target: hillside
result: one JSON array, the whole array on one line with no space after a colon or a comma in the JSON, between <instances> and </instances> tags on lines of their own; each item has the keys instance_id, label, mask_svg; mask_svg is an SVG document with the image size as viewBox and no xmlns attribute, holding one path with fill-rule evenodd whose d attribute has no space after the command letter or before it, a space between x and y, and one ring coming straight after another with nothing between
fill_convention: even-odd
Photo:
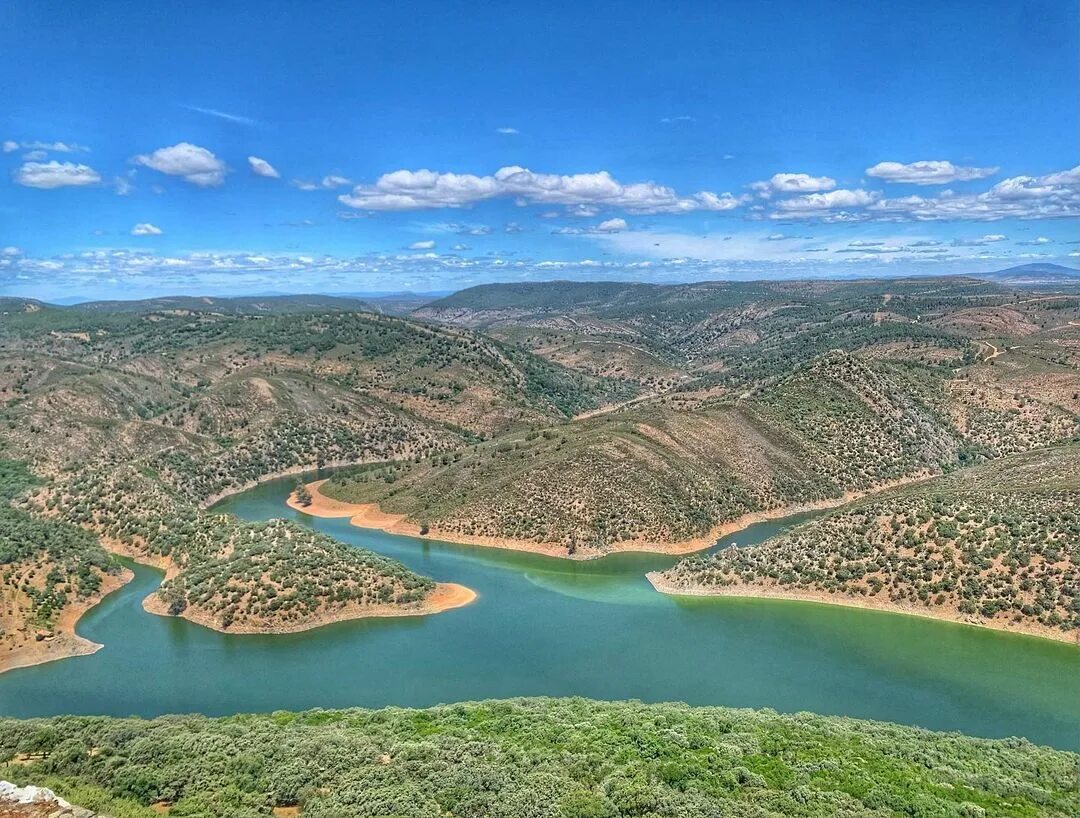
<instances>
[{"instance_id":1,"label":"hillside","mask_svg":"<svg viewBox=\"0 0 1080 818\"><path fill-rule=\"evenodd\" d=\"M339 473L319 488L322 495L353 504L377 503L383 511L404 516L436 538L527 547L539 543L555 554L585 556L629 548L682 551L705 547L721 533L747 522L747 516L834 504L885 485L950 470L987 457L1065 439L1077 433L1076 415L1062 407L1025 398L1023 412L1017 411L1011 394L996 405L974 393L953 391L951 370L834 352L741 398L677 410L666 404L643 405L562 426L509 435L466 450L414 460L371 465ZM954 421L962 413L971 432Z\"/></svg>"},{"instance_id":2,"label":"hillside","mask_svg":"<svg viewBox=\"0 0 1080 818\"><path fill-rule=\"evenodd\" d=\"M10 502L36 483L33 476L21 463L0 460L0 577L2 584L0 595L0 669L35 663L44 659L91 652L98 647L74 635L72 626L77 617L128 578L121 567L89 533L72 524L39 518L11 506Z\"/></svg>"},{"instance_id":3,"label":"hillside","mask_svg":"<svg viewBox=\"0 0 1080 818\"><path fill-rule=\"evenodd\" d=\"M120 312L11 301L0 327L0 457L23 462L45 483L17 506L41 523L78 525L113 549L169 570L168 598L150 603L217 627L276 630L306 627L361 606L370 614L384 602L417 610L447 595L399 566L348 553L289 528L260 531L202 510L224 495L266 477L333 463L361 466L321 487L329 496L355 503L377 503L407 531L582 557L622 548L688 550L745 521L798 508L830 506L880 487L1074 437L1080 396L1080 301L1068 295L1030 296L970 278L895 281L710 283L697 285L496 285L460 293L421 311L424 321L337 309L352 305L315 297L199 301L160 299ZM34 633L30 600L11 601L9 632ZM58 607L55 627L66 627L96 596L75 594ZM448 304L486 332L431 321ZM281 588L303 586L305 597L285 605ZM284 579L263 581L270 567ZM102 582L120 581L105 568Z\"/></svg>"},{"instance_id":4,"label":"hillside","mask_svg":"<svg viewBox=\"0 0 1080 818\"><path fill-rule=\"evenodd\" d=\"M1073 640L1080 638L1080 443L1019 454L860 502L798 527L759 546L742 549L733 546L702 557L688 558L669 570L651 577L657 588L670 593L779 596L925 613L939 617Z\"/></svg>"},{"instance_id":5,"label":"hillside","mask_svg":"<svg viewBox=\"0 0 1080 818\"><path fill-rule=\"evenodd\" d=\"M149 818L163 812L212 818L300 815L310 818L453 815L462 818L582 818L600 816L813 818L829 816L1069 816L1080 810L1077 755L1011 739L994 741L846 718L670 704L606 703L575 699L517 699L448 705L422 710L401 709L283 712L212 719L200 716L170 716L152 720L73 717L28 721L0 720L0 778L48 786L70 801L124 818Z\"/></svg>"},{"instance_id":6,"label":"hillside","mask_svg":"<svg viewBox=\"0 0 1080 818\"><path fill-rule=\"evenodd\" d=\"M1021 265L987 273L979 274L979 278L1015 286L1032 287L1056 286L1067 285L1080 288L1080 270L1056 264L1046 263L1035 263Z\"/></svg>"},{"instance_id":7,"label":"hillside","mask_svg":"<svg viewBox=\"0 0 1080 818\"><path fill-rule=\"evenodd\" d=\"M947 322L954 313L976 310L989 317L1001 311L1019 312L1034 328L1046 329L1062 316L1057 302L1031 299L1008 284L963 277L832 281L707 282L669 285L561 282L481 285L420 307L414 314L428 320L483 329L490 334L528 345L534 351L562 364L579 359L598 345L614 356L613 364L638 382L650 382L655 391L668 394L705 389L743 389L835 348L852 352L870 345L895 344L914 346L928 354L965 350L961 336L995 338L993 326L974 326L962 333Z\"/></svg>"},{"instance_id":8,"label":"hillside","mask_svg":"<svg viewBox=\"0 0 1080 818\"><path fill-rule=\"evenodd\" d=\"M164 602L151 604L214 627L236 630L293 630L346 616L435 611L461 597L388 561L290 526L268 530L218 518L199 510L222 494L273 474L329 463L411 458L451 450L528 421L557 419L580 407L593 407L608 394L609 382L573 372L467 331L437 328L368 313L242 315L94 312L45 308L12 316L0 326L0 454L27 463L46 483L19 507L48 524L73 523L100 537L107 547L169 569ZM60 604L48 640L63 641L91 594ZM9 630L31 633L37 616L25 600L10 603L16 619Z\"/></svg>"}]
</instances>

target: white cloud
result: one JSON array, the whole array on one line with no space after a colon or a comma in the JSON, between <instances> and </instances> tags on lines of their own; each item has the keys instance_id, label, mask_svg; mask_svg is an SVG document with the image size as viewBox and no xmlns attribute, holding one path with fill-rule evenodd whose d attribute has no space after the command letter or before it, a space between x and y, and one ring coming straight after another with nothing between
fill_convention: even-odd
<instances>
[{"instance_id":1,"label":"white cloud","mask_svg":"<svg viewBox=\"0 0 1080 818\"><path fill-rule=\"evenodd\" d=\"M34 141L21 143L23 148L33 150L42 150L50 152L70 153L79 152L88 152L90 148L76 143L53 142Z\"/></svg>"},{"instance_id":2,"label":"white cloud","mask_svg":"<svg viewBox=\"0 0 1080 818\"><path fill-rule=\"evenodd\" d=\"M602 221L596 228L597 231L605 233L613 233L623 231L628 229L628 224L623 218L612 218Z\"/></svg>"},{"instance_id":3,"label":"white cloud","mask_svg":"<svg viewBox=\"0 0 1080 818\"><path fill-rule=\"evenodd\" d=\"M132 236L155 236L163 234L163 230L150 223L139 223L134 225L130 232Z\"/></svg>"},{"instance_id":4,"label":"white cloud","mask_svg":"<svg viewBox=\"0 0 1080 818\"><path fill-rule=\"evenodd\" d=\"M773 218L804 217L821 216L832 211L864 208L876 200L878 194L860 189L853 190L839 189L827 192L810 194L777 201L775 206L779 212L771 214Z\"/></svg>"},{"instance_id":5,"label":"white cloud","mask_svg":"<svg viewBox=\"0 0 1080 818\"><path fill-rule=\"evenodd\" d=\"M32 150L22 155L22 159L29 161L39 161L47 158L49 152L42 150Z\"/></svg>"},{"instance_id":6,"label":"white cloud","mask_svg":"<svg viewBox=\"0 0 1080 818\"><path fill-rule=\"evenodd\" d=\"M1006 236L1002 234L988 234L981 237L966 239L955 239L950 243L954 247L977 247L999 242L1006 240Z\"/></svg>"},{"instance_id":7,"label":"white cloud","mask_svg":"<svg viewBox=\"0 0 1080 818\"><path fill-rule=\"evenodd\" d=\"M252 173L259 176L269 178L280 178L280 173L267 161L258 157L252 156L248 156L247 160Z\"/></svg>"},{"instance_id":8,"label":"white cloud","mask_svg":"<svg viewBox=\"0 0 1080 818\"><path fill-rule=\"evenodd\" d=\"M586 204L566 205L563 215L556 211L552 211L540 215L545 218L557 218L561 215L577 218L592 218L599 215L601 209L597 206Z\"/></svg>"},{"instance_id":9,"label":"white cloud","mask_svg":"<svg viewBox=\"0 0 1080 818\"><path fill-rule=\"evenodd\" d=\"M53 142L46 142L38 140L20 142L13 140L4 140L0 145L0 150L5 153L13 152L21 148L30 151L32 155L25 156L26 159L39 159L49 152L63 153L86 152L90 149L77 143Z\"/></svg>"},{"instance_id":10,"label":"white cloud","mask_svg":"<svg viewBox=\"0 0 1080 818\"><path fill-rule=\"evenodd\" d=\"M433 240L420 240L409 245L407 249L412 250L430 250L434 248L437 243Z\"/></svg>"},{"instance_id":11,"label":"white cloud","mask_svg":"<svg viewBox=\"0 0 1080 818\"><path fill-rule=\"evenodd\" d=\"M725 211L738 207L738 201L729 194L703 192L681 197L673 189L650 182L625 184L618 182L606 171L571 175L537 174L525 168L512 166L502 168L491 176L402 170L382 175L373 185L357 185L350 193L339 196L339 201L350 207L363 210L402 211L438 208L460 208L496 198L512 198L520 204L538 204L617 208L636 213L677 213L697 211Z\"/></svg>"},{"instance_id":12,"label":"white cloud","mask_svg":"<svg viewBox=\"0 0 1080 818\"><path fill-rule=\"evenodd\" d=\"M984 178L998 172L998 167L967 167L955 166L950 161L924 160L906 164L895 162L881 162L865 170L867 175L890 182L924 185L946 184L958 181L966 181Z\"/></svg>"},{"instance_id":13,"label":"white cloud","mask_svg":"<svg viewBox=\"0 0 1080 818\"><path fill-rule=\"evenodd\" d=\"M680 115L672 117L665 117L660 120L661 124L691 123L696 121L694 117L690 115Z\"/></svg>"},{"instance_id":14,"label":"white cloud","mask_svg":"<svg viewBox=\"0 0 1080 818\"><path fill-rule=\"evenodd\" d=\"M0 256L11 257L19 256L23 253L20 248L13 246L6 246L0 250Z\"/></svg>"},{"instance_id":15,"label":"white cloud","mask_svg":"<svg viewBox=\"0 0 1080 818\"><path fill-rule=\"evenodd\" d=\"M630 229L628 224L623 218L611 218L601 222L595 226L581 227L563 227L555 229L553 233L559 235L579 235L602 234L613 234L622 232Z\"/></svg>"},{"instance_id":16,"label":"white cloud","mask_svg":"<svg viewBox=\"0 0 1080 818\"><path fill-rule=\"evenodd\" d=\"M207 149L187 142L182 142L175 145L158 149L149 155L143 154L135 157L132 161L171 176L179 176L190 183L203 187L219 186L223 183L226 171L226 164Z\"/></svg>"},{"instance_id":17,"label":"white cloud","mask_svg":"<svg viewBox=\"0 0 1080 818\"><path fill-rule=\"evenodd\" d=\"M520 133L516 128L512 127L500 127L496 129L496 133L506 135L516 135Z\"/></svg>"},{"instance_id":18,"label":"white cloud","mask_svg":"<svg viewBox=\"0 0 1080 818\"><path fill-rule=\"evenodd\" d=\"M1054 186L1080 186L1080 164L1071 169L1046 175L1040 179L1042 184Z\"/></svg>"},{"instance_id":19,"label":"white cloud","mask_svg":"<svg viewBox=\"0 0 1080 818\"><path fill-rule=\"evenodd\" d=\"M1080 216L1080 165L1071 169L1038 177L1020 176L1004 179L982 194L960 194L947 190L935 197L908 196L877 201L868 210L868 215L874 218L895 220L908 219L920 221L952 220L994 221L1006 218L1032 219L1045 218L1067 218Z\"/></svg>"},{"instance_id":20,"label":"white cloud","mask_svg":"<svg viewBox=\"0 0 1080 818\"><path fill-rule=\"evenodd\" d=\"M320 182L315 182L299 179L292 180L290 184L298 189L305 191L313 191L321 189L333 189L351 184L351 180L345 177L338 175L325 175Z\"/></svg>"},{"instance_id":21,"label":"white cloud","mask_svg":"<svg viewBox=\"0 0 1080 818\"><path fill-rule=\"evenodd\" d=\"M452 246L450 250L457 252L466 251L471 249L469 245L459 243Z\"/></svg>"},{"instance_id":22,"label":"white cloud","mask_svg":"<svg viewBox=\"0 0 1080 818\"><path fill-rule=\"evenodd\" d=\"M1037 246L1045 245L1051 243L1051 241L1048 237L1042 236L1034 238L1034 239L1016 242L1018 245Z\"/></svg>"},{"instance_id":23,"label":"white cloud","mask_svg":"<svg viewBox=\"0 0 1080 818\"><path fill-rule=\"evenodd\" d=\"M94 169L86 165L52 160L45 163L27 162L15 171L13 178L17 184L42 189L51 189L68 186L84 186L97 184L101 181L100 176Z\"/></svg>"},{"instance_id":24,"label":"white cloud","mask_svg":"<svg viewBox=\"0 0 1080 818\"><path fill-rule=\"evenodd\" d=\"M769 180L752 183L750 187L766 198L774 194L801 193L805 194L833 190L836 186L836 180L826 176L816 177L803 173L776 173Z\"/></svg>"}]
</instances>

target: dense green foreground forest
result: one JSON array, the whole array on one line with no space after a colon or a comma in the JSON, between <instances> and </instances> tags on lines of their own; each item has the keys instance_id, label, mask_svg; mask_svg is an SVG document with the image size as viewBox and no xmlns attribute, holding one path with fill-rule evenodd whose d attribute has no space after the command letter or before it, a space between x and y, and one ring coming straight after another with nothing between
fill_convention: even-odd
<instances>
[{"instance_id":1,"label":"dense green foreground forest","mask_svg":"<svg viewBox=\"0 0 1080 818\"><path fill-rule=\"evenodd\" d=\"M600 818L622 816L943 816L1071 816L1080 812L1080 756L1016 740L987 740L835 717L631 702L602 703L578 699L520 699L450 705L426 709L343 710L228 717L175 716L151 720L74 717L27 721L0 721L0 759L0 778L48 785L70 800L121 818L153 817L152 804L174 816L249 818L299 806L306 818L408 816Z\"/></svg>"}]
</instances>

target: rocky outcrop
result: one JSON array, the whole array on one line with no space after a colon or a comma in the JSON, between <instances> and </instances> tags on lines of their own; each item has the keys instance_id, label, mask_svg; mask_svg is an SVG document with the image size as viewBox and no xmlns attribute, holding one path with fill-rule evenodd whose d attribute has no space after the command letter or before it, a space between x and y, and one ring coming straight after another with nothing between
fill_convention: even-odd
<instances>
[{"instance_id":1,"label":"rocky outcrop","mask_svg":"<svg viewBox=\"0 0 1080 818\"><path fill-rule=\"evenodd\" d=\"M50 789L29 785L25 787L19 787L7 781L0 781L0 818L106 818L90 810L72 805L58 796Z\"/></svg>"}]
</instances>

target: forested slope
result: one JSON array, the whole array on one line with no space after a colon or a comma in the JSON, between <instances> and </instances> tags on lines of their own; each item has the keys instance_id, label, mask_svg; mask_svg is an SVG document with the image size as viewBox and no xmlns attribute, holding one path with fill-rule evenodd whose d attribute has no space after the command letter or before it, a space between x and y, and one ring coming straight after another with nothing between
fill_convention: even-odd
<instances>
[{"instance_id":1,"label":"forested slope","mask_svg":"<svg viewBox=\"0 0 1080 818\"><path fill-rule=\"evenodd\" d=\"M520 699L448 705L424 710L351 710L228 717L172 716L151 720L72 717L26 721L0 720L0 762L0 778L47 785L71 801L124 818L148 818L167 807L170 815L240 818L293 814L314 818L453 815L462 818L663 818L891 816L1010 816L1067 818L1080 810L1077 756L1015 739L992 741L865 721L821 716L665 704L605 703L574 699Z\"/></svg>"},{"instance_id":2,"label":"forested slope","mask_svg":"<svg viewBox=\"0 0 1080 818\"><path fill-rule=\"evenodd\" d=\"M1015 455L847 506L752 548L729 547L703 557L689 558L653 578L658 588L675 593L773 595L851 603L910 611L1070 639L1080 639L1080 443Z\"/></svg>"}]
</instances>

